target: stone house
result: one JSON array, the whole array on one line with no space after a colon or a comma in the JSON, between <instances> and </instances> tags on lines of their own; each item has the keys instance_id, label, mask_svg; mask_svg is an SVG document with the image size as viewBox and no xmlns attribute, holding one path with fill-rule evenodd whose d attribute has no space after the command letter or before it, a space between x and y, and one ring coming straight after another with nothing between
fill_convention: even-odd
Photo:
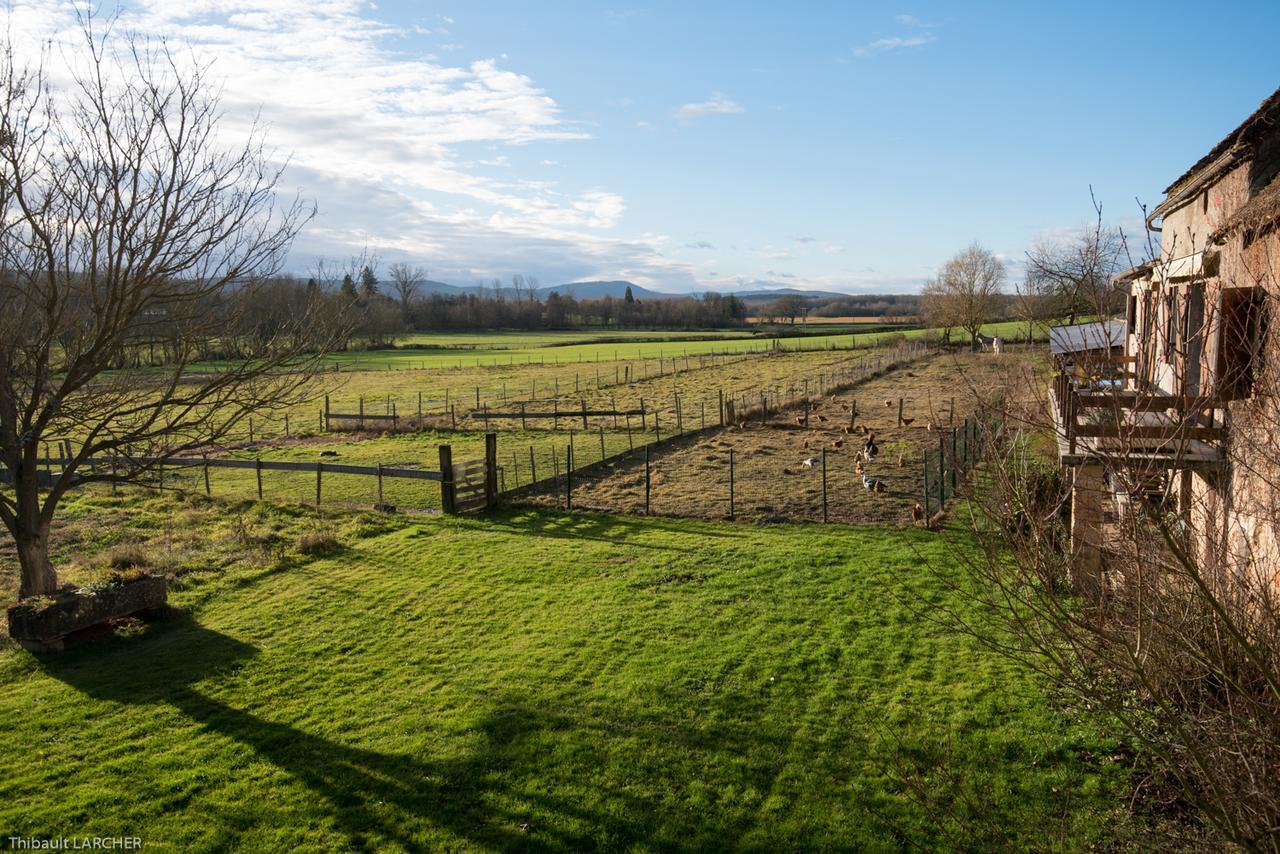
<instances>
[{"instance_id":1,"label":"stone house","mask_svg":"<svg viewBox=\"0 0 1280 854\"><path fill-rule=\"evenodd\" d=\"M1118 366L1124 381L1104 394L1071 376L1059 376L1052 391L1061 460L1074 477L1072 538L1077 567L1086 572L1098 566L1108 518L1128 507L1137 492L1159 497L1193 536L1197 553L1210 565L1264 577L1273 585L1280 579L1280 416L1276 394L1280 363L1280 317L1273 317L1280 292L1280 100L1280 90L1167 188L1164 200L1151 212L1146 225L1160 235L1160 258L1119 275L1115 284L1128 292L1123 355L1110 357L1093 374Z\"/></svg>"}]
</instances>

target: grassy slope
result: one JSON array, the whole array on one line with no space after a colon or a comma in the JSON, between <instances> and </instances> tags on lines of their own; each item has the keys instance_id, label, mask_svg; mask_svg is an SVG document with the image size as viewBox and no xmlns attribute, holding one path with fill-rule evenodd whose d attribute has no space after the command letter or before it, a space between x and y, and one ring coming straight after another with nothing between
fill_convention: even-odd
<instances>
[{"instance_id":1,"label":"grassy slope","mask_svg":"<svg viewBox=\"0 0 1280 854\"><path fill-rule=\"evenodd\" d=\"M968 606L921 569L921 556L945 566L957 546L925 531L806 526L757 527L520 512L473 520L339 517L317 520L298 508L174 506L167 500L81 496L70 512L88 521L120 512L154 538L151 548L177 548L172 536L191 540L185 567L223 567L186 575L172 598L185 615L42 662L10 647L0 652L0 829L21 834L136 834L173 848L299 849L462 847L480 849L898 848L903 834L927 847L941 842L886 772L893 738L911 760L929 767L949 760L969 791L992 799L991 817L1019 844L1074 848L1105 835L1112 795L1123 785L1119 765L1096 766L1082 757L1107 747L1051 710L1030 677L902 604ZM325 559L228 557L248 544L319 527L338 529L346 550ZM994 841L968 821L954 843L983 848ZM935 795L955 795L933 771ZM1065 816L1068 840L1051 835Z\"/></svg>"}]
</instances>

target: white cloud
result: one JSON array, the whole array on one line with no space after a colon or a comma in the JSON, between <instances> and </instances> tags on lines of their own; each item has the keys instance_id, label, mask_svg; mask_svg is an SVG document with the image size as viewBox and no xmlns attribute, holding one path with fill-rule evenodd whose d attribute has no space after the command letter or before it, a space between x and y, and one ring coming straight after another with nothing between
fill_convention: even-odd
<instances>
[{"instance_id":1,"label":"white cloud","mask_svg":"<svg viewBox=\"0 0 1280 854\"><path fill-rule=\"evenodd\" d=\"M550 94L497 58L462 63L437 60L412 45L425 45L419 26L440 33L443 17L397 28L374 18L363 0L131 0L116 28L191 46L196 60L213 59L212 76L224 80L222 137L231 143L246 134L259 113L268 128L268 143L289 163L281 189L286 196L299 192L318 203L319 214L296 241L288 268L303 273L318 256L343 257L367 247L388 264L401 259L426 265L439 280L465 282L528 271L548 283L594 278L624 278L664 290L702 290L753 281L756 274L710 261L722 272L706 274L703 266L669 255L681 246L660 233L621 238L611 231L622 225L627 200L608 187L538 179L562 173L539 168L522 175L514 149L537 146L526 162L534 166L553 158L571 165L572 149L590 139L582 123L568 120ZM45 38L54 42L53 59L76 53L79 36L70 7L45 0L13 0L7 16L15 45L33 59ZM716 92L707 101L680 108L686 118L743 111L741 106ZM860 287L857 279L799 274L792 284L834 290ZM772 257L787 258L786 250L770 246ZM545 151L547 146L563 146L564 153Z\"/></svg>"},{"instance_id":2,"label":"white cloud","mask_svg":"<svg viewBox=\"0 0 1280 854\"><path fill-rule=\"evenodd\" d=\"M864 57L887 52L926 45L936 41L936 37L931 32L917 36L881 38L854 49L853 54L859 57Z\"/></svg>"},{"instance_id":3,"label":"white cloud","mask_svg":"<svg viewBox=\"0 0 1280 854\"><path fill-rule=\"evenodd\" d=\"M681 121L691 121L708 115L744 113L745 109L733 100L718 92L714 92L706 101L685 104L673 111L673 117Z\"/></svg>"},{"instance_id":4,"label":"white cloud","mask_svg":"<svg viewBox=\"0 0 1280 854\"><path fill-rule=\"evenodd\" d=\"M603 188L567 189L554 182L513 180L490 173L513 165L501 148L589 140L580 123L566 122L556 102L527 76L505 68L494 58L450 66L404 46L420 25L398 28L369 17L370 6L360 0L138 0L121 11L117 29L192 47L178 52L183 61L213 60L212 74L222 82L223 136L230 141L247 134L259 112L268 127L268 142L289 164L281 189L288 195L298 189L318 203L321 215L296 246L289 266L299 270L310 262L307 252L342 253L365 245L405 252L433 265L453 251L453 243L430 237L441 231L454 239L467 227L485 241L538 239L545 255L558 244L568 257L603 259L591 230L616 228L626 208L621 195ZM7 17L17 45L29 46L31 60L46 38L55 45L55 56L76 54L80 37L70 5L36 0L16 0ZM392 210L397 204L411 210L417 233L404 231ZM626 246L633 265L642 255L643 240ZM506 256L506 250L490 246L493 257Z\"/></svg>"}]
</instances>

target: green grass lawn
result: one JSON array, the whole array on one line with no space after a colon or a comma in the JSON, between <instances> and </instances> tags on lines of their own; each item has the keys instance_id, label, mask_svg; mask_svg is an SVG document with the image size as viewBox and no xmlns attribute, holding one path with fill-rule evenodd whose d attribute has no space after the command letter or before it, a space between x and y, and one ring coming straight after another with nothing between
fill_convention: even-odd
<instances>
[{"instance_id":1,"label":"green grass lawn","mask_svg":"<svg viewBox=\"0 0 1280 854\"><path fill-rule=\"evenodd\" d=\"M971 604L921 567L926 561L946 570L967 547L962 534L814 525L763 527L516 511L465 519L315 515L303 508L82 494L72 497L59 555L82 554L126 539L142 539L157 564L181 574L171 598L180 615L43 661L8 645L0 655L0 826L6 835L138 835L158 850L592 850L791 850L1020 847L1075 849L1106 840L1127 780L1122 765L1104 761L1110 746L1087 726L1053 709L1035 679L927 616L948 605L972 616ZM895 776L900 762L921 770L924 789L955 811L941 832ZM301 532L336 531L342 550L324 557L306 558L290 546Z\"/></svg>"}]
</instances>

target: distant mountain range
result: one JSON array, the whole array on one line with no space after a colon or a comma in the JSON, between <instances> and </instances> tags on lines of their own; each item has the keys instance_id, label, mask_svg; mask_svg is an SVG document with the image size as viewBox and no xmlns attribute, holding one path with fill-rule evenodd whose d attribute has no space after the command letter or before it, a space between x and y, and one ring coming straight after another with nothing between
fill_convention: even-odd
<instances>
[{"instance_id":1,"label":"distant mountain range","mask_svg":"<svg viewBox=\"0 0 1280 854\"><path fill-rule=\"evenodd\" d=\"M586 281L536 288L535 294L539 300L544 300L553 293L580 299L598 299L611 296L620 299L625 297L626 290L630 286L634 298L638 300L681 298L687 297L702 298L703 292L668 293L656 291L625 281ZM832 292L808 291L791 288L734 292L738 298L749 301L765 301L787 296L828 299L848 295ZM496 289L486 285L460 286L437 281L428 280L421 283L420 289L423 294L464 295L469 294L480 294L493 295ZM514 298L517 291L508 287L502 287L499 292L506 298Z\"/></svg>"}]
</instances>

